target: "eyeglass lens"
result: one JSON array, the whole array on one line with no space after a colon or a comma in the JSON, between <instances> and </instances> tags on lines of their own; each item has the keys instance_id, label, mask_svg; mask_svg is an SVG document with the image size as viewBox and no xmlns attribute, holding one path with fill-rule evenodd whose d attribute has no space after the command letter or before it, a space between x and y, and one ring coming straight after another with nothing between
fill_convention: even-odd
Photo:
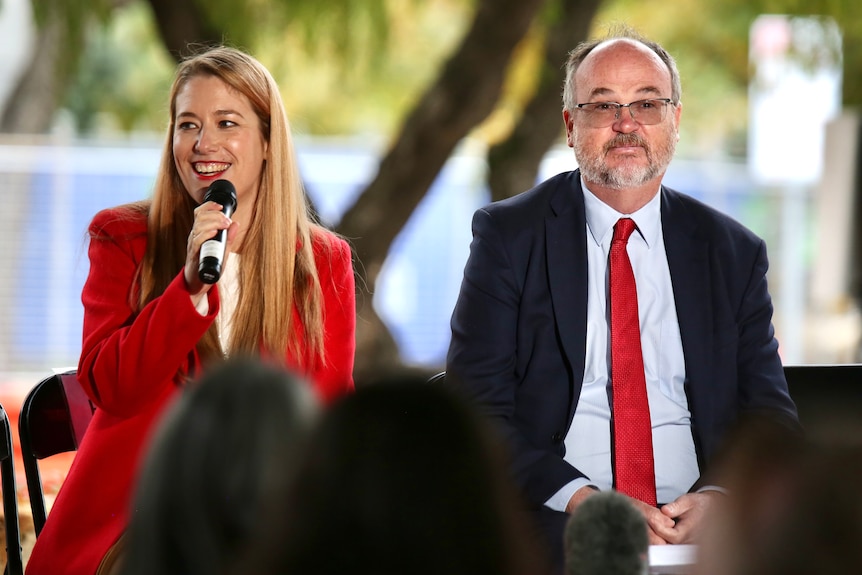
<instances>
[{"instance_id":1,"label":"eyeglass lens","mask_svg":"<svg viewBox=\"0 0 862 575\"><path fill-rule=\"evenodd\" d=\"M623 112L623 108L628 108L632 118L642 125L651 125L659 123L663 120L667 102L660 100L649 99L634 102L624 105L610 102L606 103L592 103L580 106L586 113L588 122L594 127L605 127L615 123Z\"/></svg>"}]
</instances>

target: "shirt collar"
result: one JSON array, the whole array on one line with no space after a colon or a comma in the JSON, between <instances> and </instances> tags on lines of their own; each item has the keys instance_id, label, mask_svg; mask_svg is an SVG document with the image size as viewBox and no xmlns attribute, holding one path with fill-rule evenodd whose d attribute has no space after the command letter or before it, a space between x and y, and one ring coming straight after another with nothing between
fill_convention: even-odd
<instances>
[{"instance_id":1,"label":"shirt collar","mask_svg":"<svg viewBox=\"0 0 862 575\"><path fill-rule=\"evenodd\" d=\"M603 202L590 191L583 179L581 179L581 185L584 192L585 212L588 228L593 239L598 245L602 245L605 238L609 244L617 220L623 217L628 217L634 220L638 231L643 238L648 248L656 244L661 222L660 207L660 189L647 204L632 214L621 214Z\"/></svg>"}]
</instances>

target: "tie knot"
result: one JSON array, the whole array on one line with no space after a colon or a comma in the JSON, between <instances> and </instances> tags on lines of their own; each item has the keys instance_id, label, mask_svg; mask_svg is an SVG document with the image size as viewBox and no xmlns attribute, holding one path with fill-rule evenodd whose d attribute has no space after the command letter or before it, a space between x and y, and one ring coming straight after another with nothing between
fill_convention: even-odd
<instances>
[{"instance_id":1,"label":"tie knot","mask_svg":"<svg viewBox=\"0 0 862 575\"><path fill-rule=\"evenodd\" d=\"M614 228L613 242L620 241L626 243L636 227L635 222L629 218L620 218L615 225Z\"/></svg>"}]
</instances>

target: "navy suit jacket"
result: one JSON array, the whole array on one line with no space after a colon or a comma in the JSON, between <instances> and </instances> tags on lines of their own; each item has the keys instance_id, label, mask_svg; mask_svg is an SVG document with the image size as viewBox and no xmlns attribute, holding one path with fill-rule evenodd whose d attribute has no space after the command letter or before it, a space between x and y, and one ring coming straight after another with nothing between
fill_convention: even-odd
<instances>
[{"instance_id":1,"label":"navy suit jacket","mask_svg":"<svg viewBox=\"0 0 862 575\"><path fill-rule=\"evenodd\" d=\"M510 447L514 475L532 505L539 506L568 482L584 475L563 459L565 437L577 408L585 367L587 316L587 259L585 210L579 171L558 174L527 192L479 209L473 217L473 238L461 288L451 321L452 335L447 361L447 382L465 390L500 426ZM661 219L686 368L685 386L701 477L730 427L744 410L775 410L796 419L796 409L788 392L772 324L773 309L766 279L768 264L765 243L738 222L690 197L664 187L661 191Z\"/></svg>"}]
</instances>

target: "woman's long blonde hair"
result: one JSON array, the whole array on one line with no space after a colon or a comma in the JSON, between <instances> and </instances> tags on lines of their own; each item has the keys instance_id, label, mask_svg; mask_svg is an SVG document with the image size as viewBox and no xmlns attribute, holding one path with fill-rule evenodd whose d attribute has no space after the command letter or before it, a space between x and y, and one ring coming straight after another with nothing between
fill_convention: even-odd
<instances>
[{"instance_id":1,"label":"woman's long blonde hair","mask_svg":"<svg viewBox=\"0 0 862 575\"><path fill-rule=\"evenodd\" d=\"M323 347L322 293L314 261L313 242L317 227L311 220L299 173L287 118L277 84L264 66L247 54L231 47L217 47L191 57L179 65L170 94L170 122L148 216L148 244L140 270L139 309L162 293L185 264L187 239L193 223L193 210L198 206L183 186L175 166L172 146L175 124L177 95L192 77L215 76L248 99L259 120L268 151L262 171L260 187L243 242L238 297L229 346L231 355L256 355L263 351L277 361L285 361L285 351L307 369L324 360ZM203 361L223 356L215 323L196 346ZM322 240L320 249L329 244Z\"/></svg>"}]
</instances>

